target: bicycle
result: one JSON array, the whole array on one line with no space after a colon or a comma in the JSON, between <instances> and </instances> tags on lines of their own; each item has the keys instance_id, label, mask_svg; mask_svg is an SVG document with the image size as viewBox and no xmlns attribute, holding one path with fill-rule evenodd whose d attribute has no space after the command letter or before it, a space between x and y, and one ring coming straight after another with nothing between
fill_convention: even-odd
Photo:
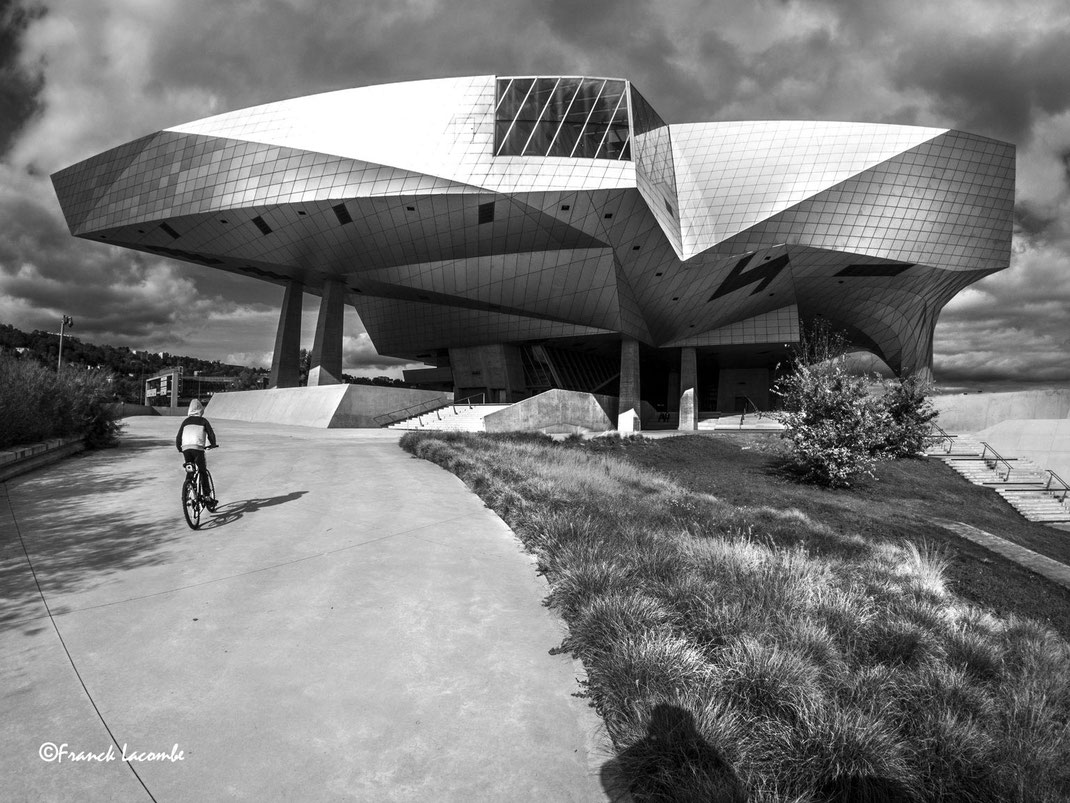
<instances>
[{"instance_id":1,"label":"bicycle","mask_svg":"<svg viewBox=\"0 0 1070 803\"><path fill-rule=\"evenodd\" d=\"M186 477L182 487L182 502L184 517L189 527L195 530L199 528L201 513L204 509L213 512L218 504L215 494L214 482L208 468L204 469L204 480L209 492L206 496L200 492L201 484L201 471L195 463L184 463L183 467L186 472Z\"/></svg>"}]
</instances>

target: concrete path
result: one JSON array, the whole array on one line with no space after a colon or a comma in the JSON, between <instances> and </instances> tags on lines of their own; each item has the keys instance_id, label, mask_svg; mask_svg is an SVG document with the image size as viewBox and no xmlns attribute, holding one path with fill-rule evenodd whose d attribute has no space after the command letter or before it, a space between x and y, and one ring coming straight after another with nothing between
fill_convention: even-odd
<instances>
[{"instance_id":1,"label":"concrete path","mask_svg":"<svg viewBox=\"0 0 1070 803\"><path fill-rule=\"evenodd\" d=\"M173 440L177 419L134 418L119 450L90 453L6 483L0 489L0 773L4 800L117 800L604 801L597 775L608 758L597 717L574 693L580 667L567 657L547 654L562 641L563 626L540 604L547 590L507 527L452 475L397 448L397 433L312 429L216 421L222 447L208 456L222 503L215 517L194 533L183 522L178 493L183 475ZM123 761L126 752L168 754L163 760ZM59 760L45 761L49 743L67 747ZM72 753L97 754L101 760L73 761Z\"/></svg>"},{"instance_id":2,"label":"concrete path","mask_svg":"<svg viewBox=\"0 0 1070 803\"><path fill-rule=\"evenodd\" d=\"M965 523L942 519L934 519L935 523L956 534L988 549L1070 590L1070 566L1040 554L981 529Z\"/></svg>"}]
</instances>

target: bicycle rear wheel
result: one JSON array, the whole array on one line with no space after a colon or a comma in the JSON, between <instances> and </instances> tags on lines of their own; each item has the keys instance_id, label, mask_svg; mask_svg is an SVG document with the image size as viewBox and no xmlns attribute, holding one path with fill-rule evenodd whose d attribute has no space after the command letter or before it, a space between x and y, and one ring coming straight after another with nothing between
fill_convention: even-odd
<instances>
[{"instance_id":1,"label":"bicycle rear wheel","mask_svg":"<svg viewBox=\"0 0 1070 803\"><path fill-rule=\"evenodd\" d=\"M199 527L200 519L201 505L196 484L196 479L191 480L187 479L183 484L182 489L182 501L184 517L189 527L195 530Z\"/></svg>"}]
</instances>

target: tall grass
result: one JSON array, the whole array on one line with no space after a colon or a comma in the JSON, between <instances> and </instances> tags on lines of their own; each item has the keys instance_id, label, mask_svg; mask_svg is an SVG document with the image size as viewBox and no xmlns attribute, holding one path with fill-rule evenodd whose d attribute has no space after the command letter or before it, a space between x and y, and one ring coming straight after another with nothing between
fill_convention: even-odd
<instances>
[{"instance_id":1,"label":"tall grass","mask_svg":"<svg viewBox=\"0 0 1070 803\"><path fill-rule=\"evenodd\" d=\"M29 443L56 437L84 436L90 448L113 445L121 428L108 407L114 397L108 372L69 367L59 374L34 362L0 356L0 448Z\"/></svg>"},{"instance_id":2,"label":"tall grass","mask_svg":"<svg viewBox=\"0 0 1070 803\"><path fill-rule=\"evenodd\" d=\"M514 528L550 582L549 602L570 626L563 648L582 658L588 671L587 691L618 751L619 766L639 800L857 801L1062 801L1070 798L1070 646L1035 622L993 616L954 597L942 581L948 560L935 549L840 535L800 510L735 508L707 495L698 495L595 448L540 438L409 434L401 446L456 472Z\"/></svg>"}]
</instances>

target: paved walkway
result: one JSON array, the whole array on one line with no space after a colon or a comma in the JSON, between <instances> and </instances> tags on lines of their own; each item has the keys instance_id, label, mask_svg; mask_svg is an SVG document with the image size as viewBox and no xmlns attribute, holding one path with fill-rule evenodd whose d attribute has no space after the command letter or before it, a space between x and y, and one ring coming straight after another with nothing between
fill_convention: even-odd
<instances>
[{"instance_id":1,"label":"paved walkway","mask_svg":"<svg viewBox=\"0 0 1070 803\"><path fill-rule=\"evenodd\" d=\"M597 774L609 757L600 739L600 722L584 700L575 698L578 664L547 652L561 642L563 628L541 604L547 590L507 527L452 475L399 450L396 433L310 429L215 421L223 447L209 456L222 504L208 525L193 533L183 523L179 501L182 472L172 441L177 419L134 418L120 449L80 456L0 485L0 776L5 800L136 800L581 801L605 800ZM65 744L67 751L116 755L113 761L41 760L44 743ZM182 760L122 761L122 745L130 752L182 753Z\"/></svg>"},{"instance_id":2,"label":"paved walkway","mask_svg":"<svg viewBox=\"0 0 1070 803\"><path fill-rule=\"evenodd\" d=\"M1020 565L1070 590L1070 566L966 523L935 518L935 523Z\"/></svg>"}]
</instances>

